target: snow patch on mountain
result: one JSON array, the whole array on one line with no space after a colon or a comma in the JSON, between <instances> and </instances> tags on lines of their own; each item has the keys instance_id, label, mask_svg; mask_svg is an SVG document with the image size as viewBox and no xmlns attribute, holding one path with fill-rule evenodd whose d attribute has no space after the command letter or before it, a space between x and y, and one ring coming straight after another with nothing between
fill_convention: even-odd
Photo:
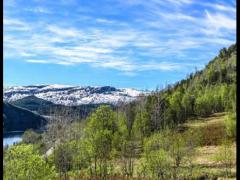
<instances>
[{"instance_id":1,"label":"snow patch on mountain","mask_svg":"<svg viewBox=\"0 0 240 180\"><path fill-rule=\"evenodd\" d=\"M23 98L27 96L35 95L37 97L45 100L50 101L56 104L59 104L71 106L86 104L99 104L103 103L116 104L120 102L129 102L135 100L139 95L147 93L145 92L130 88L117 88L109 86L94 86L96 87L88 86L78 86L64 85L55 84L51 85L40 85L24 86L20 86L4 87L3 93L3 100L9 102L14 101Z\"/></svg>"}]
</instances>

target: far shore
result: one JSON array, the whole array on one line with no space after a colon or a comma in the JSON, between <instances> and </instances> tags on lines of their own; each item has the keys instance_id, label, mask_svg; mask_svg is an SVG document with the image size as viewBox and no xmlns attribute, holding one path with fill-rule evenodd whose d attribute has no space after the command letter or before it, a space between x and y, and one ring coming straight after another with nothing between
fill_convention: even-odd
<instances>
[{"instance_id":1,"label":"far shore","mask_svg":"<svg viewBox=\"0 0 240 180\"><path fill-rule=\"evenodd\" d=\"M9 131L7 132L3 132L3 137L6 136L17 134L22 134L26 131ZM41 129L36 129L38 130L34 130L35 132L42 133L45 131Z\"/></svg>"}]
</instances>

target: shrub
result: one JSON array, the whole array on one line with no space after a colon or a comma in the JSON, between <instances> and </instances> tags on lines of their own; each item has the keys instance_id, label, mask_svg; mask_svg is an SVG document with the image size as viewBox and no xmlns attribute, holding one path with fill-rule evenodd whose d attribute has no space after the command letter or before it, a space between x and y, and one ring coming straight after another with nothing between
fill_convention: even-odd
<instances>
[{"instance_id":1,"label":"shrub","mask_svg":"<svg viewBox=\"0 0 240 180\"><path fill-rule=\"evenodd\" d=\"M235 156L234 158L234 153L231 145L231 141L230 141L226 139L225 139L220 147L218 152L214 157L215 161L219 162L220 163L224 166L225 174L224 172L225 176L226 177L230 177L231 175L231 170L233 163L233 162L236 158Z\"/></svg>"},{"instance_id":2,"label":"shrub","mask_svg":"<svg viewBox=\"0 0 240 180\"><path fill-rule=\"evenodd\" d=\"M28 144L33 144L39 142L41 139L41 135L37 133L31 129L27 130L26 130L23 135L22 138L22 142Z\"/></svg>"},{"instance_id":3,"label":"shrub","mask_svg":"<svg viewBox=\"0 0 240 180\"><path fill-rule=\"evenodd\" d=\"M60 174L60 177L62 174L66 175L66 172L70 170L71 168L70 166L72 163L73 162L72 149L71 150L68 146L68 144L61 144L55 149L54 154L54 161L55 165L58 170Z\"/></svg>"},{"instance_id":4,"label":"shrub","mask_svg":"<svg viewBox=\"0 0 240 180\"><path fill-rule=\"evenodd\" d=\"M199 128L201 129L196 129L196 133L199 134L199 142L201 146L213 145L217 145L221 144L222 141L224 137L223 135L227 133L226 132L224 126L220 124L218 124L209 126L203 127Z\"/></svg>"},{"instance_id":5,"label":"shrub","mask_svg":"<svg viewBox=\"0 0 240 180\"><path fill-rule=\"evenodd\" d=\"M150 172L149 173L153 179L167 179L170 177L171 159L168 153L162 149L156 151L154 151L150 153L146 153L143 157L141 165L141 173L144 177L146 174L146 172Z\"/></svg>"},{"instance_id":6,"label":"shrub","mask_svg":"<svg viewBox=\"0 0 240 180\"><path fill-rule=\"evenodd\" d=\"M236 134L236 113L230 113L232 114L228 114L226 117L224 122L227 134L230 138L234 138L235 140Z\"/></svg>"}]
</instances>

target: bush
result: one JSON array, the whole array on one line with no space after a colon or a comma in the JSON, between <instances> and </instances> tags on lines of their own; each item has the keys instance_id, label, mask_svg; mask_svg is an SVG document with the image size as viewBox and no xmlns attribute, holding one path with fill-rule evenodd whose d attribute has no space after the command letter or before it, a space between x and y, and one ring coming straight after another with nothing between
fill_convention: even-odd
<instances>
[{"instance_id":1,"label":"bush","mask_svg":"<svg viewBox=\"0 0 240 180\"><path fill-rule=\"evenodd\" d=\"M226 134L226 132L224 126L220 124L218 124L209 126L203 127L199 128L201 129L196 129L196 133L199 134L199 142L201 146L217 145L221 144L221 143L224 138L224 136L222 135Z\"/></svg>"},{"instance_id":2,"label":"bush","mask_svg":"<svg viewBox=\"0 0 240 180\"><path fill-rule=\"evenodd\" d=\"M145 153L142 160L141 159L141 163L142 161L140 169L142 171L139 173L143 175L141 176L146 176L146 172L147 172L151 175L153 179L168 179L170 176L171 166L171 159L168 153L162 149L149 153Z\"/></svg>"},{"instance_id":3,"label":"bush","mask_svg":"<svg viewBox=\"0 0 240 180\"><path fill-rule=\"evenodd\" d=\"M26 130L23 135L22 138L22 142L26 144L33 144L39 142L41 139L41 135L37 133L31 129L27 130Z\"/></svg>"},{"instance_id":4,"label":"bush","mask_svg":"<svg viewBox=\"0 0 240 180\"><path fill-rule=\"evenodd\" d=\"M60 174L60 176L63 174L67 174L65 173L71 169L70 165L71 165L73 161L73 157L72 153L73 155L72 149L69 148L68 144L62 144L60 145L55 149L54 154L54 161L55 165L58 170Z\"/></svg>"},{"instance_id":5,"label":"bush","mask_svg":"<svg viewBox=\"0 0 240 180\"><path fill-rule=\"evenodd\" d=\"M224 167L225 173L224 171L225 177L230 177L232 172L231 171L232 165L234 164L233 162L236 158L233 151L231 144L231 141L230 141L226 139L225 139L220 147L218 152L217 153L214 157L215 161L216 161L222 164Z\"/></svg>"},{"instance_id":6,"label":"bush","mask_svg":"<svg viewBox=\"0 0 240 180\"><path fill-rule=\"evenodd\" d=\"M236 113L230 113L232 114L228 114L226 117L224 122L227 134L230 138L234 138L235 140L236 134Z\"/></svg>"}]
</instances>

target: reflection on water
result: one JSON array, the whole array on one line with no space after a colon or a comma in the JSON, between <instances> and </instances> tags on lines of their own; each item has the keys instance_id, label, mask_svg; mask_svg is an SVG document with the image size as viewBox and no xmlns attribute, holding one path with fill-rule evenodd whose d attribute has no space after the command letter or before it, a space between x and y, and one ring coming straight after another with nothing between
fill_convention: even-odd
<instances>
[{"instance_id":1,"label":"reflection on water","mask_svg":"<svg viewBox=\"0 0 240 180\"><path fill-rule=\"evenodd\" d=\"M12 132L10 133L4 134L3 139L3 145L4 147L8 145L8 146L11 145L12 145L21 141L22 140L22 136L23 132Z\"/></svg>"}]
</instances>

